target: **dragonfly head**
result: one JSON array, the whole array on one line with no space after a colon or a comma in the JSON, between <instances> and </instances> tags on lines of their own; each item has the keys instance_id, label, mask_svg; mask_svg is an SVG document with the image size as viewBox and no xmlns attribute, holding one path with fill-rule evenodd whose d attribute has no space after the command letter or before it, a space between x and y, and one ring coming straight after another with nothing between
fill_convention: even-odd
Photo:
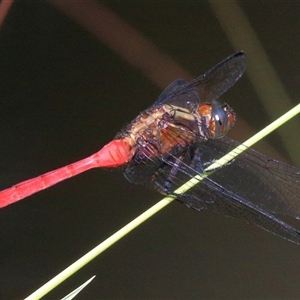
<instances>
[{"instance_id":1,"label":"dragonfly head","mask_svg":"<svg viewBox=\"0 0 300 300\"><path fill-rule=\"evenodd\" d=\"M226 135L229 130L234 126L235 122L235 114L231 107L227 104L221 104L215 100L210 103L202 103L198 109L198 113L201 115L201 120L205 120L206 125L205 126L208 131L205 135L209 138L220 138Z\"/></svg>"},{"instance_id":2,"label":"dragonfly head","mask_svg":"<svg viewBox=\"0 0 300 300\"><path fill-rule=\"evenodd\" d=\"M213 101L212 106L213 104L213 108L211 114L214 130L214 138L220 138L227 134L228 131L234 126L236 118L235 119L235 114L232 108L227 104L220 105L217 101Z\"/></svg>"}]
</instances>

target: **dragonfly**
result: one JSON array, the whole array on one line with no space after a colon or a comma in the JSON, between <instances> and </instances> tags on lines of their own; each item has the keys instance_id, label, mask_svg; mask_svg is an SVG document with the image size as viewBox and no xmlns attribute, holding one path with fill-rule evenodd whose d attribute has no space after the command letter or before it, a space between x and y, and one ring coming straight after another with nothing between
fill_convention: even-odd
<instances>
[{"instance_id":1,"label":"dragonfly","mask_svg":"<svg viewBox=\"0 0 300 300\"><path fill-rule=\"evenodd\" d=\"M152 106L142 112L122 130L118 133L114 139L95 154L76 162L29 180L20 183L0 192L0 208L11 204L66 179L93 168L110 168L123 167L125 177L132 183L143 185L165 195L171 195L187 206L198 211L206 209L252 224L297 244L300 244L300 231L283 221L279 216L285 215L300 219L300 169L268 157L250 148L223 166L206 171L214 162L241 144L225 135L234 126L236 117L232 108L227 104L221 104L216 100L239 80L246 68L246 53L239 51L223 60L204 74L189 82L178 78L164 90ZM198 174L206 175L203 180L182 194L176 193L177 188Z\"/></svg>"}]
</instances>

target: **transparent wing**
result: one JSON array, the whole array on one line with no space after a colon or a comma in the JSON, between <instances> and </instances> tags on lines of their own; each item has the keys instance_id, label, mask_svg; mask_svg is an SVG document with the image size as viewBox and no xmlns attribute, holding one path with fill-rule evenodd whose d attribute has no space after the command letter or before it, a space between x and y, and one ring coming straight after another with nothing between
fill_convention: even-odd
<instances>
[{"instance_id":1,"label":"transparent wing","mask_svg":"<svg viewBox=\"0 0 300 300\"><path fill-rule=\"evenodd\" d=\"M300 244L300 234L298 230L287 224L277 217L273 213L300 217L300 170L296 168L269 158L249 148L229 164L217 169L204 180L182 195L177 196L179 200L188 206L198 210L207 209L250 223L296 243ZM139 153L139 159L131 162L125 170L126 177L131 181L155 189L164 194L171 193L198 173L199 169L204 169L216 160L237 146L238 142L226 137L220 140L199 141L195 146L199 151L198 171L194 168L195 162L187 151L183 161L178 161L179 153L173 152L164 156L148 156L143 153ZM166 184L171 178L170 189L166 191Z\"/></svg>"},{"instance_id":2,"label":"transparent wing","mask_svg":"<svg viewBox=\"0 0 300 300\"><path fill-rule=\"evenodd\" d=\"M300 244L300 232L296 229L270 213L264 210L245 199L230 191L226 188L218 184L214 181L208 178L199 184L184 196L180 196L177 198L188 206L197 210L202 209L204 200L205 204L204 208L209 209L215 212L225 214L225 215L248 223L259 227L274 234L298 244Z\"/></svg>"},{"instance_id":3,"label":"transparent wing","mask_svg":"<svg viewBox=\"0 0 300 300\"><path fill-rule=\"evenodd\" d=\"M171 104L183 107L186 107L186 102L190 102L190 103L198 106L200 102L210 102L218 98L232 86L234 85L244 72L246 67L246 56L243 51L239 51L222 61L204 74L187 83L183 80L177 80L170 84L163 92L156 101L155 105L164 103Z\"/></svg>"},{"instance_id":4,"label":"transparent wing","mask_svg":"<svg viewBox=\"0 0 300 300\"><path fill-rule=\"evenodd\" d=\"M300 218L300 170L297 168L270 158L252 149L248 149L236 158L229 164L215 171L210 177L213 180L259 207L267 212L292 216L290 217ZM210 140L204 143L199 143L200 151L202 155L201 159L208 164L221 157L235 148L240 144L236 141L225 137L220 140Z\"/></svg>"},{"instance_id":5,"label":"transparent wing","mask_svg":"<svg viewBox=\"0 0 300 300\"><path fill-rule=\"evenodd\" d=\"M162 104L170 104L182 107L182 108L186 108L192 111L197 108L200 102L200 100L198 92L195 87L188 87L188 85L187 81L181 79L177 79L168 86L161 94L155 102L154 105L155 106Z\"/></svg>"},{"instance_id":6,"label":"transparent wing","mask_svg":"<svg viewBox=\"0 0 300 300\"><path fill-rule=\"evenodd\" d=\"M199 97L200 95L201 102L210 102L218 98L232 86L236 83L243 74L246 68L246 56L244 52L240 51L230 56L218 64L203 75L193 80L189 83L187 88L198 87Z\"/></svg>"},{"instance_id":7,"label":"transparent wing","mask_svg":"<svg viewBox=\"0 0 300 300\"><path fill-rule=\"evenodd\" d=\"M163 103L167 99L170 97L175 95L177 93L175 92L179 90L183 87L186 86L188 82L186 80L180 79L176 79L178 80L173 81L159 96L155 102L154 104L155 106L158 104Z\"/></svg>"}]
</instances>

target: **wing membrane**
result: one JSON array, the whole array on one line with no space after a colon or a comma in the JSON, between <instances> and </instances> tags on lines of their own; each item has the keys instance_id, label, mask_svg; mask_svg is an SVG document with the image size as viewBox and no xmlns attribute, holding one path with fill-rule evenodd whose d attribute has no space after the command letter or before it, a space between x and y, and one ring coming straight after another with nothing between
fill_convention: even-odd
<instances>
[{"instance_id":1,"label":"wing membrane","mask_svg":"<svg viewBox=\"0 0 300 300\"><path fill-rule=\"evenodd\" d=\"M181 79L175 81L166 88L156 101L154 105L165 103L172 104L186 108L187 102L199 105L200 102L210 102L218 98L232 86L234 85L244 72L246 67L246 56L243 51L239 51L219 63L204 74L187 83Z\"/></svg>"}]
</instances>

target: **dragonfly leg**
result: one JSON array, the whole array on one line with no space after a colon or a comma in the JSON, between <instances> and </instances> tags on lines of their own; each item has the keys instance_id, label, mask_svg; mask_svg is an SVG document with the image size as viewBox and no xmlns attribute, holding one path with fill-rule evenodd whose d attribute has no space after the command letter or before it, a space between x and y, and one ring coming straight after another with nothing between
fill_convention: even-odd
<instances>
[{"instance_id":1,"label":"dragonfly leg","mask_svg":"<svg viewBox=\"0 0 300 300\"><path fill-rule=\"evenodd\" d=\"M156 189L161 193L165 195L170 195L176 197L177 200L183 204L188 208L192 208L198 211L201 211L207 208L204 202L199 199L200 198L190 194L179 194L172 192L171 192L170 188L167 188L164 183L163 185L158 182L155 182L156 186Z\"/></svg>"},{"instance_id":2,"label":"dragonfly leg","mask_svg":"<svg viewBox=\"0 0 300 300\"><path fill-rule=\"evenodd\" d=\"M178 176L182 175L183 172L187 172L187 170L183 171L184 169L184 160L187 151L183 151L178 158L171 155L161 160L161 165L157 169L152 179L152 180L155 185L155 189L161 193L165 195L171 195L175 197L182 203L189 208L192 208L201 211L206 208L205 201L204 203L198 195L193 195L192 193L182 194L178 194L174 192L178 186ZM197 164L197 172L202 172L203 169L200 157L200 155L193 155L194 164ZM192 176L192 173L189 175Z\"/></svg>"},{"instance_id":3,"label":"dragonfly leg","mask_svg":"<svg viewBox=\"0 0 300 300\"><path fill-rule=\"evenodd\" d=\"M157 189L160 193L167 194L169 195L172 194L174 178L175 178L178 171L186 153L186 151L185 151L178 157L174 157L176 156L169 155L161 160L161 164L157 169L155 173L152 177L152 181L154 182Z\"/></svg>"},{"instance_id":4,"label":"dragonfly leg","mask_svg":"<svg viewBox=\"0 0 300 300\"><path fill-rule=\"evenodd\" d=\"M199 173L203 173L205 167L203 163L202 164L201 154L199 150L199 147L195 147L195 145L191 145L189 151L190 151L191 163L191 167L197 171Z\"/></svg>"},{"instance_id":5,"label":"dragonfly leg","mask_svg":"<svg viewBox=\"0 0 300 300\"><path fill-rule=\"evenodd\" d=\"M164 183L164 189L166 192L166 193L170 194L172 190L172 184L175 177L178 171L186 153L187 152L183 152L179 157L173 157L174 161L171 163L169 163L173 160L169 159L168 161L169 161L168 165L172 167Z\"/></svg>"},{"instance_id":6,"label":"dragonfly leg","mask_svg":"<svg viewBox=\"0 0 300 300\"><path fill-rule=\"evenodd\" d=\"M203 162L202 159L199 147L193 147L195 146L191 147L190 146L191 165L191 167L195 169L198 173L205 173L205 169L217 161L217 159L213 159L209 161ZM234 162L234 159L219 167L215 167L214 169L211 169L207 172L210 173L213 171L215 171L229 165L233 162Z\"/></svg>"}]
</instances>

